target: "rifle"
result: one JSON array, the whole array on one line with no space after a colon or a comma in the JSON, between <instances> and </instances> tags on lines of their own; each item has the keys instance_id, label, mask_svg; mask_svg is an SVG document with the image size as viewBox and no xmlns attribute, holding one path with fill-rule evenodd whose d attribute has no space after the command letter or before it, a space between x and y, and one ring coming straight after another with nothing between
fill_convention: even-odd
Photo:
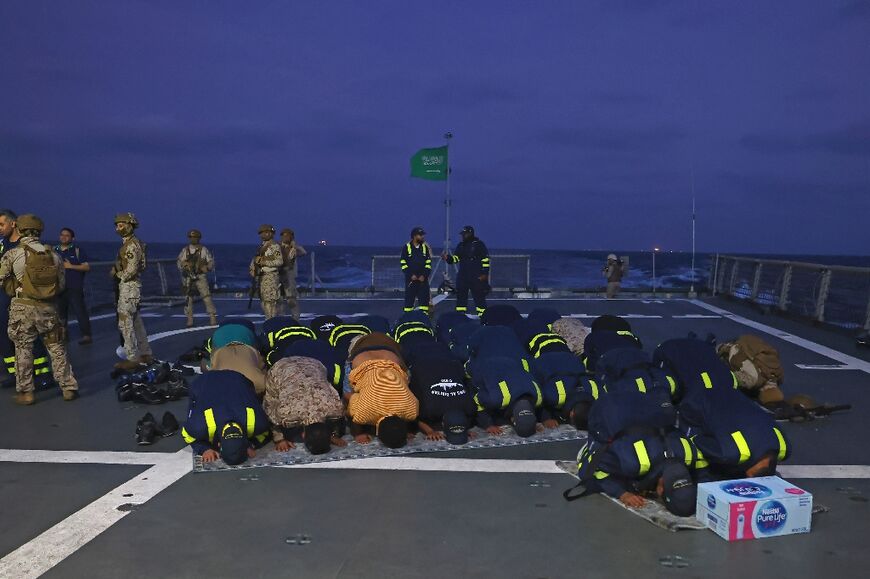
<instances>
[{"instance_id":1,"label":"rifle","mask_svg":"<svg viewBox=\"0 0 870 579\"><path fill-rule=\"evenodd\" d=\"M247 309L251 311L254 297L256 296L258 288L260 284L260 279L261 275L260 268L257 266L255 270L256 274L252 280L251 285L249 291L249 299L247 305Z\"/></svg>"}]
</instances>

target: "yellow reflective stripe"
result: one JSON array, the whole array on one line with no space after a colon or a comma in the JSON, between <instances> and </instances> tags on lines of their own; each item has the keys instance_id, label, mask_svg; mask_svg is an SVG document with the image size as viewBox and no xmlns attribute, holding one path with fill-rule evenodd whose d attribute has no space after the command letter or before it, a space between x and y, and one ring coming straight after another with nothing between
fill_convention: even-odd
<instances>
[{"instance_id":1,"label":"yellow reflective stripe","mask_svg":"<svg viewBox=\"0 0 870 579\"><path fill-rule=\"evenodd\" d=\"M645 383L642 377L640 377L636 379L636 384L639 391L639 392L644 393L647 391L646 388Z\"/></svg>"},{"instance_id":2,"label":"yellow reflective stripe","mask_svg":"<svg viewBox=\"0 0 870 579\"><path fill-rule=\"evenodd\" d=\"M687 466L691 466L692 458L692 452L691 447L688 440L680 436L680 441L682 445L684 453L684 461Z\"/></svg>"},{"instance_id":3,"label":"yellow reflective stripe","mask_svg":"<svg viewBox=\"0 0 870 579\"><path fill-rule=\"evenodd\" d=\"M477 407L478 412L479 411L483 411L484 407L480 404L479 399L477 393L473 398L474 401Z\"/></svg>"},{"instance_id":4,"label":"yellow reflective stripe","mask_svg":"<svg viewBox=\"0 0 870 579\"><path fill-rule=\"evenodd\" d=\"M592 392L591 392L594 400L597 400L599 396L599 388L596 382L595 381L590 379L589 382Z\"/></svg>"},{"instance_id":5,"label":"yellow reflective stripe","mask_svg":"<svg viewBox=\"0 0 870 579\"><path fill-rule=\"evenodd\" d=\"M529 372L530 370L529 364L527 360L523 358L521 361L523 367L526 372Z\"/></svg>"},{"instance_id":6,"label":"yellow reflective stripe","mask_svg":"<svg viewBox=\"0 0 870 579\"><path fill-rule=\"evenodd\" d=\"M274 347L275 333L276 332L271 332L267 334L268 339L270 348Z\"/></svg>"},{"instance_id":7,"label":"yellow reflective stripe","mask_svg":"<svg viewBox=\"0 0 870 579\"><path fill-rule=\"evenodd\" d=\"M341 374L341 366L338 364L334 364L333 384L337 386L340 382Z\"/></svg>"},{"instance_id":8,"label":"yellow reflective stripe","mask_svg":"<svg viewBox=\"0 0 870 579\"><path fill-rule=\"evenodd\" d=\"M776 434L779 444L778 462L785 459L787 451L787 446L784 438L781 432L778 428L774 427L774 433Z\"/></svg>"},{"instance_id":9,"label":"yellow reflective stripe","mask_svg":"<svg viewBox=\"0 0 870 579\"><path fill-rule=\"evenodd\" d=\"M644 443L642 440L638 440L633 444L639 463L639 476L645 475L649 470L651 466L649 457Z\"/></svg>"},{"instance_id":10,"label":"yellow reflective stripe","mask_svg":"<svg viewBox=\"0 0 870 579\"><path fill-rule=\"evenodd\" d=\"M676 383L674 379L669 375L666 375L666 378L670 386L670 393L673 395L675 392L676 387Z\"/></svg>"},{"instance_id":11,"label":"yellow reflective stripe","mask_svg":"<svg viewBox=\"0 0 870 579\"><path fill-rule=\"evenodd\" d=\"M16 371L14 367L15 366L7 368L7 373L11 374L15 374L16 372Z\"/></svg>"},{"instance_id":12,"label":"yellow reflective stripe","mask_svg":"<svg viewBox=\"0 0 870 579\"><path fill-rule=\"evenodd\" d=\"M550 344L557 343L565 343L561 338L552 338L545 341L538 345L537 349L535 352L535 358L540 357L541 353L541 349Z\"/></svg>"},{"instance_id":13,"label":"yellow reflective stripe","mask_svg":"<svg viewBox=\"0 0 870 579\"><path fill-rule=\"evenodd\" d=\"M557 407L561 408L564 404L566 399L566 391L562 380L557 380L555 383L558 398L557 403Z\"/></svg>"},{"instance_id":14,"label":"yellow reflective stripe","mask_svg":"<svg viewBox=\"0 0 870 579\"><path fill-rule=\"evenodd\" d=\"M463 306L456 306L455 309L455 311L459 312L463 312L467 311L467 307Z\"/></svg>"},{"instance_id":15,"label":"yellow reflective stripe","mask_svg":"<svg viewBox=\"0 0 870 579\"><path fill-rule=\"evenodd\" d=\"M630 331L622 330L615 332L619 335L624 336L629 336L634 337L633 333Z\"/></svg>"},{"instance_id":16,"label":"yellow reflective stripe","mask_svg":"<svg viewBox=\"0 0 870 579\"><path fill-rule=\"evenodd\" d=\"M608 477L610 475L609 474L603 471L596 471L594 474L595 479L600 480L601 480Z\"/></svg>"},{"instance_id":17,"label":"yellow reflective stripe","mask_svg":"<svg viewBox=\"0 0 870 579\"><path fill-rule=\"evenodd\" d=\"M216 431L217 426L215 420L213 408L209 408L204 411L204 416L207 426L208 434L208 438L209 442L213 442Z\"/></svg>"},{"instance_id":18,"label":"yellow reflective stripe","mask_svg":"<svg viewBox=\"0 0 870 579\"><path fill-rule=\"evenodd\" d=\"M38 357L40 358L35 358L33 361L34 364L43 364L47 362L47 358L45 357Z\"/></svg>"},{"instance_id":19,"label":"yellow reflective stripe","mask_svg":"<svg viewBox=\"0 0 870 579\"><path fill-rule=\"evenodd\" d=\"M421 324L420 326L416 326L404 329L396 335L396 341L400 341L402 337L410 333L419 332L425 332L431 334L431 330Z\"/></svg>"},{"instance_id":20,"label":"yellow reflective stripe","mask_svg":"<svg viewBox=\"0 0 870 579\"><path fill-rule=\"evenodd\" d=\"M542 406L543 398L542 393L537 383L533 381L533 385L536 391L536 402L535 406L538 407Z\"/></svg>"},{"instance_id":21,"label":"yellow reflective stripe","mask_svg":"<svg viewBox=\"0 0 870 579\"><path fill-rule=\"evenodd\" d=\"M181 433L183 438L187 444L190 444L196 441L195 437L191 436L186 430L185 428L182 428Z\"/></svg>"},{"instance_id":22,"label":"yellow reflective stripe","mask_svg":"<svg viewBox=\"0 0 870 579\"><path fill-rule=\"evenodd\" d=\"M255 436L254 439L258 441L260 443L264 443L269 433L268 431L267 431Z\"/></svg>"},{"instance_id":23,"label":"yellow reflective stripe","mask_svg":"<svg viewBox=\"0 0 870 579\"><path fill-rule=\"evenodd\" d=\"M412 250L411 244L409 243L407 244L406 245L407 251L409 255L411 254Z\"/></svg>"},{"instance_id":24,"label":"yellow reflective stripe","mask_svg":"<svg viewBox=\"0 0 870 579\"><path fill-rule=\"evenodd\" d=\"M748 445L741 431L734 431L731 435L738 449L740 454L740 458L738 464L745 462L751 457L751 453Z\"/></svg>"},{"instance_id":25,"label":"yellow reflective stripe","mask_svg":"<svg viewBox=\"0 0 870 579\"><path fill-rule=\"evenodd\" d=\"M4 362L9 363L14 363L15 357L13 356L9 357L4 358Z\"/></svg>"},{"instance_id":26,"label":"yellow reflective stripe","mask_svg":"<svg viewBox=\"0 0 870 579\"><path fill-rule=\"evenodd\" d=\"M50 372L50 369L46 368L42 368L40 369L35 369L34 371L34 375L39 375L44 374Z\"/></svg>"},{"instance_id":27,"label":"yellow reflective stripe","mask_svg":"<svg viewBox=\"0 0 870 579\"><path fill-rule=\"evenodd\" d=\"M248 439L253 438L255 432L256 420L254 409L250 407L246 407L246 425L247 435Z\"/></svg>"},{"instance_id":28,"label":"yellow reflective stripe","mask_svg":"<svg viewBox=\"0 0 870 579\"><path fill-rule=\"evenodd\" d=\"M733 371L731 372L733 383L733 388L736 389L738 388L738 381L735 373Z\"/></svg>"},{"instance_id":29,"label":"yellow reflective stripe","mask_svg":"<svg viewBox=\"0 0 870 579\"><path fill-rule=\"evenodd\" d=\"M702 374L701 372L701 378L706 389L712 389L713 385L709 375L707 372L703 372Z\"/></svg>"},{"instance_id":30,"label":"yellow reflective stripe","mask_svg":"<svg viewBox=\"0 0 870 579\"><path fill-rule=\"evenodd\" d=\"M501 391L502 395L502 408L506 407L510 404L511 398L510 392L506 381L499 381L499 387Z\"/></svg>"}]
</instances>

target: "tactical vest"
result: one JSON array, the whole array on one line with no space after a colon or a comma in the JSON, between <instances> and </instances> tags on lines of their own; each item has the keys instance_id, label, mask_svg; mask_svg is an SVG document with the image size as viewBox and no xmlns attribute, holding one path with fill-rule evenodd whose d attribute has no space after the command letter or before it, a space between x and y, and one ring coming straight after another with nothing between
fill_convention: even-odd
<instances>
[{"instance_id":1,"label":"tactical vest","mask_svg":"<svg viewBox=\"0 0 870 579\"><path fill-rule=\"evenodd\" d=\"M135 237L131 236L123 242L116 260L115 265L116 271L122 271L126 269L128 265L128 259L126 255L126 251L132 243L139 246L141 257L136 265L136 269L137 275L143 273L147 265L146 252L146 244L142 242Z\"/></svg>"},{"instance_id":2,"label":"tactical vest","mask_svg":"<svg viewBox=\"0 0 870 579\"><path fill-rule=\"evenodd\" d=\"M19 246L25 253L25 265L22 278L19 282L14 274L9 277L4 287L9 296L39 301L52 301L60 292L58 276L58 270L53 251L46 245L42 251L35 250L25 243Z\"/></svg>"}]
</instances>

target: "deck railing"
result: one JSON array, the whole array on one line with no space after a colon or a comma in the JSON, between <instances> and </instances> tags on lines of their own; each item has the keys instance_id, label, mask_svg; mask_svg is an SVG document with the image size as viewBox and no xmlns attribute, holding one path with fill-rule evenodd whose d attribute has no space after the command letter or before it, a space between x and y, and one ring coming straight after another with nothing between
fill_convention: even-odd
<instances>
[{"instance_id":1,"label":"deck railing","mask_svg":"<svg viewBox=\"0 0 870 579\"><path fill-rule=\"evenodd\" d=\"M718 255L713 258L709 287L713 295L725 295L813 320L846 328L870 330L870 268L743 257L728 255Z\"/></svg>"}]
</instances>

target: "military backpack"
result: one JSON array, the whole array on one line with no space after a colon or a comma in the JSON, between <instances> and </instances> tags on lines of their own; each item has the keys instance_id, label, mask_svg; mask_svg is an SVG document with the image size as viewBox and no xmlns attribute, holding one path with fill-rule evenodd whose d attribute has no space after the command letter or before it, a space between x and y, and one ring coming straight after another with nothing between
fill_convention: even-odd
<instances>
[{"instance_id":1,"label":"military backpack","mask_svg":"<svg viewBox=\"0 0 870 579\"><path fill-rule=\"evenodd\" d=\"M20 297L42 301L47 301L53 299L60 293L58 273L58 268L54 257L54 253L50 248L46 247L40 252L25 244L21 244L25 254L25 267L21 282L21 292Z\"/></svg>"}]
</instances>

